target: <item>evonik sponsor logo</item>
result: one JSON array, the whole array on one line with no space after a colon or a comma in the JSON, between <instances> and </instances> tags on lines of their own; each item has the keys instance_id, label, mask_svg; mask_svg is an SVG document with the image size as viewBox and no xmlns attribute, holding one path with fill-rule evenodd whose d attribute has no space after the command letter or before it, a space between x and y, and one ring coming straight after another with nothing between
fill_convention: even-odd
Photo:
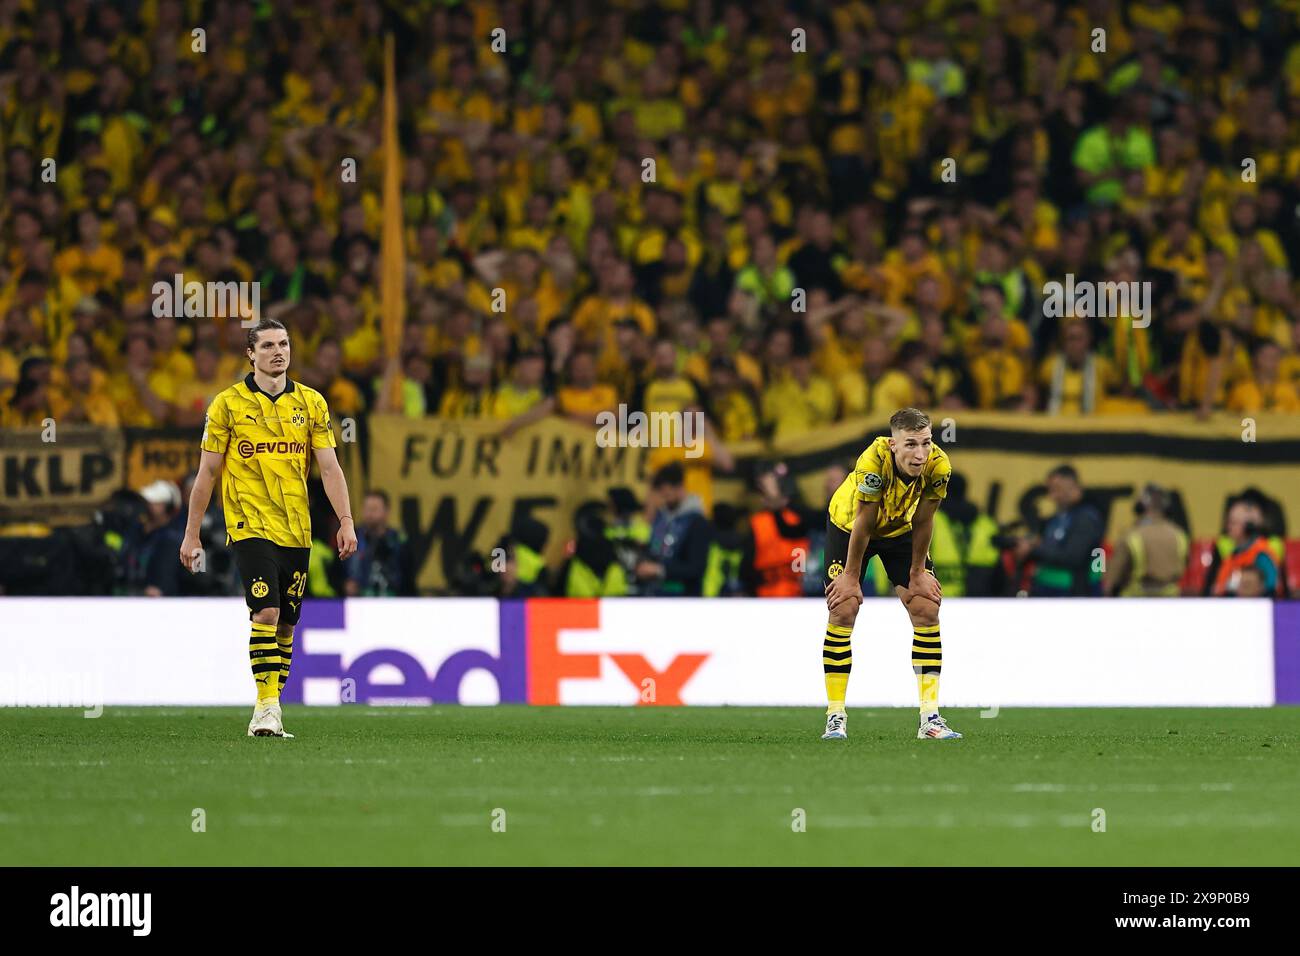
<instances>
[{"instance_id":1,"label":"evonik sponsor logo","mask_svg":"<svg viewBox=\"0 0 1300 956\"><path fill-rule=\"evenodd\" d=\"M255 443L249 440L245 439L239 441L236 447L239 454L242 458L249 458L259 454L305 454L306 444L302 442L279 440L281 441L260 441Z\"/></svg>"}]
</instances>

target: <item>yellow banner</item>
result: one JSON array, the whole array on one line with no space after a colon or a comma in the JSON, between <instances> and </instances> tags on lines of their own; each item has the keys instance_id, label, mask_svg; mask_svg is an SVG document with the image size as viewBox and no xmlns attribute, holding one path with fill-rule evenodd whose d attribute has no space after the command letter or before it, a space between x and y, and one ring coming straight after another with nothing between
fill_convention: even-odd
<instances>
[{"instance_id":1,"label":"yellow banner","mask_svg":"<svg viewBox=\"0 0 1300 956\"><path fill-rule=\"evenodd\" d=\"M498 437L503 424L406 418L395 416L371 417L370 485L389 494L394 520L408 537L418 566L417 585L422 589L442 589L458 563L473 551L486 558L519 515L534 518L551 529L546 554L549 564L558 565L573 531L574 512L586 501L604 500L609 488L625 486L643 500L648 479L647 460L653 449L599 447L595 429L555 418L528 426L504 441Z\"/></svg>"},{"instance_id":2,"label":"yellow banner","mask_svg":"<svg viewBox=\"0 0 1300 956\"><path fill-rule=\"evenodd\" d=\"M1147 481L1165 485L1187 517L1194 538L1217 534L1226 498L1252 486L1286 505L1300 486L1300 417L1262 415L1248 421L1224 414L1203 422L1187 416L1116 417L1071 419L963 412L934 421L934 437L967 481L969 499L1003 524L1053 511L1044 486L1047 471L1061 462L1075 466L1088 494L1106 510L1110 540L1122 533L1133 521L1132 504ZM486 557L518 513L533 517L549 527L547 562L557 567L573 534L573 513L585 501L604 500L610 487L625 486L643 501L648 490L650 449L598 447L593 430L557 418L539 422L502 441L500 424L373 416L369 487L386 490L393 502L394 520L410 538L419 566L417 581L422 590L445 587L448 572L471 551ZM753 442L732 447L736 470L715 476L714 501L751 506L752 475L760 463L780 458L790 466L806 504L819 510L827 500L827 472L833 464L849 466L875 436L888 433L886 420L858 419L775 445Z\"/></svg>"},{"instance_id":3,"label":"yellow banner","mask_svg":"<svg viewBox=\"0 0 1300 956\"><path fill-rule=\"evenodd\" d=\"M138 491L157 479L169 480L180 486L197 471L200 458L200 445L195 429L157 430L133 430L127 431L126 472L126 487Z\"/></svg>"},{"instance_id":4,"label":"yellow banner","mask_svg":"<svg viewBox=\"0 0 1300 956\"><path fill-rule=\"evenodd\" d=\"M1202 422L1189 415L1115 416L1072 418L958 411L950 416L934 415L933 439L949 454L955 471L967 478L969 499L1001 523L1051 513L1052 506L1045 493L1045 476L1052 467L1066 462L1076 469L1087 494L1107 511L1107 539L1114 539L1133 523L1132 506L1143 486L1151 481L1170 490L1186 516L1193 538L1211 537L1218 534L1227 498L1251 486L1286 505L1300 486L1300 416L1260 415L1247 419L1222 413ZM806 503L824 502L826 473L831 464L850 465L872 437L888 434L887 419L861 419L775 445L763 452L759 445L739 450L741 457L758 453L785 460L795 474ZM719 501L744 493L743 481L735 480L719 484ZM1293 537L1300 529L1292 526L1287 529Z\"/></svg>"},{"instance_id":5,"label":"yellow banner","mask_svg":"<svg viewBox=\"0 0 1300 956\"><path fill-rule=\"evenodd\" d=\"M0 430L0 521L34 521L53 524L83 521L123 483L123 441L121 432L85 426L52 426L47 429Z\"/></svg>"},{"instance_id":6,"label":"yellow banner","mask_svg":"<svg viewBox=\"0 0 1300 956\"><path fill-rule=\"evenodd\" d=\"M383 108L383 141L384 167L382 201L383 221L381 236L381 320L385 355L390 361L397 356L400 346L405 315L404 281L405 277L405 257L401 195L401 161L398 134L398 111L395 66L394 37L390 34L385 37Z\"/></svg>"}]
</instances>

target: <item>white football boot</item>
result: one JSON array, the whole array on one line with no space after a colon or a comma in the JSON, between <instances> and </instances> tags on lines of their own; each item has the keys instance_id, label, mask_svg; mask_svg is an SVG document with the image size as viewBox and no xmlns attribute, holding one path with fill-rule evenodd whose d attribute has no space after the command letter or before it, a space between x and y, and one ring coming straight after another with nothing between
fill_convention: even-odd
<instances>
[{"instance_id":1,"label":"white football boot","mask_svg":"<svg viewBox=\"0 0 1300 956\"><path fill-rule=\"evenodd\" d=\"M827 715L826 726L825 731L821 739L825 740L834 739L847 739L846 726L847 718L845 712L835 712Z\"/></svg>"},{"instance_id":2,"label":"white football boot","mask_svg":"<svg viewBox=\"0 0 1300 956\"><path fill-rule=\"evenodd\" d=\"M265 705L257 705L247 731L247 736L272 736L292 739L293 735L283 731L281 706L277 702Z\"/></svg>"},{"instance_id":3,"label":"white football boot","mask_svg":"<svg viewBox=\"0 0 1300 956\"><path fill-rule=\"evenodd\" d=\"M917 734L918 739L961 739L963 735L949 728L944 719L937 712L928 719L921 722Z\"/></svg>"}]
</instances>

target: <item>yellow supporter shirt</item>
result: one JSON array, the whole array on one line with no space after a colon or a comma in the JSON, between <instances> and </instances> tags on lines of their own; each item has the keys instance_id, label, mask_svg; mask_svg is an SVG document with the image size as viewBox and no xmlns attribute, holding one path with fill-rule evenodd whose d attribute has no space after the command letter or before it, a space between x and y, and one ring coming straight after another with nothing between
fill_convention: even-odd
<instances>
[{"instance_id":1,"label":"yellow supporter shirt","mask_svg":"<svg viewBox=\"0 0 1300 956\"><path fill-rule=\"evenodd\" d=\"M1300 390L1300 353L1283 356L1279 365L1278 373L1281 380L1288 382Z\"/></svg>"},{"instance_id":2,"label":"yellow supporter shirt","mask_svg":"<svg viewBox=\"0 0 1300 956\"><path fill-rule=\"evenodd\" d=\"M156 427L165 423L153 416L141 398L139 390L129 372L123 371L110 376L108 392L116 407L119 420L123 426L146 427ZM159 371L149 372L147 379L148 386L161 400L170 402L175 392L175 384L166 373Z\"/></svg>"},{"instance_id":3,"label":"yellow supporter shirt","mask_svg":"<svg viewBox=\"0 0 1300 956\"><path fill-rule=\"evenodd\" d=\"M75 282L83 295L91 296L101 291L111 290L121 279L123 268L123 255L114 247L104 244L93 252L88 252L80 246L75 246L60 253L55 260L55 268L59 273Z\"/></svg>"},{"instance_id":4,"label":"yellow supporter shirt","mask_svg":"<svg viewBox=\"0 0 1300 956\"><path fill-rule=\"evenodd\" d=\"M183 411L202 411L208 408L217 394L227 387L229 379L221 376L214 376L212 380L204 381L194 377L178 382L169 402L176 408Z\"/></svg>"},{"instance_id":5,"label":"yellow supporter shirt","mask_svg":"<svg viewBox=\"0 0 1300 956\"><path fill-rule=\"evenodd\" d=\"M1086 368L1073 368L1066 363L1064 357L1058 354L1046 357L1040 365L1038 373L1039 384L1050 404L1054 381L1059 373L1061 380L1061 389L1058 408L1054 409L1049 405L1048 410L1065 415L1079 415L1085 413L1085 398L1091 389L1095 411L1118 379L1113 366L1105 357L1094 356L1092 360L1094 379L1090 384L1085 375Z\"/></svg>"},{"instance_id":6,"label":"yellow supporter shirt","mask_svg":"<svg viewBox=\"0 0 1300 956\"><path fill-rule=\"evenodd\" d=\"M615 388L607 384L597 384L589 388L584 389L568 386L560 388L557 393L558 410L564 414L580 414L594 419L597 412L613 410L619 401Z\"/></svg>"},{"instance_id":7,"label":"yellow supporter shirt","mask_svg":"<svg viewBox=\"0 0 1300 956\"><path fill-rule=\"evenodd\" d=\"M913 384L907 375L895 369L886 370L876 382L870 382L862 371L854 369L841 375L837 381L844 416L890 412L915 404Z\"/></svg>"},{"instance_id":8,"label":"yellow supporter shirt","mask_svg":"<svg viewBox=\"0 0 1300 956\"><path fill-rule=\"evenodd\" d=\"M313 449L336 447L328 406L322 394L289 379L284 391L272 398L258 387L251 372L242 380L219 393L209 408L201 443L203 450L225 455L222 491L228 542L258 537L284 547L311 548L310 510L307 483Z\"/></svg>"},{"instance_id":9,"label":"yellow supporter shirt","mask_svg":"<svg viewBox=\"0 0 1300 956\"><path fill-rule=\"evenodd\" d=\"M733 362L738 376L759 391L763 385L763 374L761 366L753 357L742 351L737 351L730 357ZM705 353L696 353L688 357L683 367L685 374L701 386L707 385L711 379L710 356Z\"/></svg>"},{"instance_id":10,"label":"yellow supporter shirt","mask_svg":"<svg viewBox=\"0 0 1300 956\"><path fill-rule=\"evenodd\" d=\"M174 382L178 384L194 378L196 373L193 359L184 351L178 347L166 353L156 353L154 357L154 367L165 374Z\"/></svg>"},{"instance_id":11,"label":"yellow supporter shirt","mask_svg":"<svg viewBox=\"0 0 1300 956\"><path fill-rule=\"evenodd\" d=\"M740 389L734 389L717 402L714 412L718 420L718 427L724 442L731 443L756 438L758 434L758 416L753 403L746 393Z\"/></svg>"},{"instance_id":12,"label":"yellow supporter shirt","mask_svg":"<svg viewBox=\"0 0 1300 956\"><path fill-rule=\"evenodd\" d=\"M763 421L771 425L775 439L809 433L834 421L836 406L835 390L829 382L819 376L813 375L805 388L789 376L767 387L761 396Z\"/></svg>"},{"instance_id":13,"label":"yellow supporter shirt","mask_svg":"<svg viewBox=\"0 0 1300 956\"><path fill-rule=\"evenodd\" d=\"M1027 378L1026 364L1020 355L1008 348L985 350L970 361L969 368L977 396L977 407L981 409L998 409L1017 406L1022 400Z\"/></svg>"},{"instance_id":14,"label":"yellow supporter shirt","mask_svg":"<svg viewBox=\"0 0 1300 956\"><path fill-rule=\"evenodd\" d=\"M698 393L696 387L690 379L678 376L670 379L654 379L646 385L643 398L644 410L648 413L681 411L698 402Z\"/></svg>"},{"instance_id":15,"label":"yellow supporter shirt","mask_svg":"<svg viewBox=\"0 0 1300 956\"><path fill-rule=\"evenodd\" d=\"M590 295L580 304L573 316L575 328L584 339L591 342L600 342L612 328L616 321L623 318L631 318L637 321L645 335L652 337L655 333L656 325L654 313L646 303L633 299L623 303L616 303L598 295Z\"/></svg>"},{"instance_id":16,"label":"yellow supporter shirt","mask_svg":"<svg viewBox=\"0 0 1300 956\"><path fill-rule=\"evenodd\" d=\"M476 391L457 387L447 388L443 395L438 412L438 417L454 419L485 419L491 417L492 393L486 389Z\"/></svg>"},{"instance_id":17,"label":"yellow supporter shirt","mask_svg":"<svg viewBox=\"0 0 1300 956\"><path fill-rule=\"evenodd\" d=\"M86 393L70 389L53 391L49 404L55 420L87 423L103 428L115 428L119 426L119 418L115 404L103 388L93 388Z\"/></svg>"},{"instance_id":18,"label":"yellow supporter shirt","mask_svg":"<svg viewBox=\"0 0 1300 956\"><path fill-rule=\"evenodd\" d=\"M919 476L910 480L897 472L888 437L882 436L874 441L859 457L852 472L847 476L831 498L828 508L830 521L841 530L851 533L858 502L880 502L876 525L871 534L871 538L890 538L897 537L911 530L911 522L921 499L944 499L952 468L948 456L936 445L932 445L929 456Z\"/></svg>"},{"instance_id":19,"label":"yellow supporter shirt","mask_svg":"<svg viewBox=\"0 0 1300 956\"><path fill-rule=\"evenodd\" d=\"M12 406L13 389L6 394L0 395L0 427L7 429L40 428L44 427L46 419L58 417L54 413L54 402L50 400L42 407L25 414Z\"/></svg>"},{"instance_id":20,"label":"yellow supporter shirt","mask_svg":"<svg viewBox=\"0 0 1300 956\"><path fill-rule=\"evenodd\" d=\"M540 388L521 390L510 383L505 383L497 389L492 397L490 407L490 417L502 420L509 420L528 411L542 401L544 396Z\"/></svg>"},{"instance_id":21,"label":"yellow supporter shirt","mask_svg":"<svg viewBox=\"0 0 1300 956\"><path fill-rule=\"evenodd\" d=\"M1180 403L1185 406L1195 406L1201 404L1205 395L1209 380L1210 367L1214 357L1207 355L1202 347L1199 334L1193 333L1186 336L1180 357L1178 378ZM1222 356L1222 371L1214 395L1210 396L1210 405L1222 406L1231 387L1251 375L1250 359L1242 346L1236 343L1228 354Z\"/></svg>"},{"instance_id":22,"label":"yellow supporter shirt","mask_svg":"<svg viewBox=\"0 0 1300 956\"><path fill-rule=\"evenodd\" d=\"M0 348L0 392L6 384L15 384L18 378L20 369L19 360L12 350Z\"/></svg>"},{"instance_id":23,"label":"yellow supporter shirt","mask_svg":"<svg viewBox=\"0 0 1300 956\"><path fill-rule=\"evenodd\" d=\"M1235 412L1251 414L1263 411L1271 411L1291 413L1300 412L1300 394L1290 382L1280 379L1270 386L1263 388L1251 378L1238 383L1231 391L1228 401L1228 407Z\"/></svg>"},{"instance_id":24,"label":"yellow supporter shirt","mask_svg":"<svg viewBox=\"0 0 1300 956\"><path fill-rule=\"evenodd\" d=\"M364 407L364 400L360 389L349 379L338 375L327 387L325 391L328 403L337 413L343 416L355 416L361 413Z\"/></svg>"},{"instance_id":25,"label":"yellow supporter shirt","mask_svg":"<svg viewBox=\"0 0 1300 956\"><path fill-rule=\"evenodd\" d=\"M341 346L344 368L350 371L359 372L366 370L381 354L382 343L378 330L370 324L363 324L342 339Z\"/></svg>"}]
</instances>

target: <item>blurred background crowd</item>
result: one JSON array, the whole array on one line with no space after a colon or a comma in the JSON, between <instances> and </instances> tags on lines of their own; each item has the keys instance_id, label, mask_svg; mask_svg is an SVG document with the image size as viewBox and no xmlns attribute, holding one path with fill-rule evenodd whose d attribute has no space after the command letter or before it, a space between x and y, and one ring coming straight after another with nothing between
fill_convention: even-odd
<instances>
[{"instance_id":1,"label":"blurred background crowd","mask_svg":"<svg viewBox=\"0 0 1300 956\"><path fill-rule=\"evenodd\" d=\"M544 415L586 422L621 403L650 412L704 410L716 448L754 438L802 435L838 420L914 406L930 410L995 409L1069 416L1168 411L1300 412L1300 194L1300 3L1001 0L985 2L475 2L0 0L0 428L39 427L46 418L109 427L200 426L210 398L245 373L244 330L234 318L155 316L155 281L258 281L262 310L292 330L294 377L324 392L337 420L383 409L407 416L498 420L506 433ZM536 529L512 528L507 585L563 593L762 593L765 533L816 546L824 502L794 503L777 467L759 476L752 515L697 514L671 465L579 521L570 550L593 580L571 584L569 567L535 567ZM1165 535L1179 563L1143 586L1243 593L1285 593L1284 518L1265 498L1229 498L1222 533L1234 543L1189 560L1185 530ZM382 44L385 30L397 33L408 310L397 369L384 366L379 320ZM106 508L88 543L116 555L109 588L174 592L179 565L151 577L149 536L162 539L182 508L180 488L151 486ZM1073 569L1053 583L1017 568L1051 566L1050 527L978 530L979 566L1000 568L972 593L1106 589L1105 575ZM372 490L365 553L348 575L322 558L311 593L408 593L414 585L381 488ZM1044 314L1044 283L1074 280L1150 282L1154 321L1140 329L1130 315L1069 319ZM1151 552L1105 542L1134 588L1151 570ZM952 509L965 565L979 516ZM1168 516L1169 494L1154 488L1142 527ZM1231 586L1217 581L1219 564L1236 556ZM222 582L218 541L210 584ZM1083 507L1062 490L1058 510ZM674 579L688 556L689 584Z\"/></svg>"}]
</instances>

